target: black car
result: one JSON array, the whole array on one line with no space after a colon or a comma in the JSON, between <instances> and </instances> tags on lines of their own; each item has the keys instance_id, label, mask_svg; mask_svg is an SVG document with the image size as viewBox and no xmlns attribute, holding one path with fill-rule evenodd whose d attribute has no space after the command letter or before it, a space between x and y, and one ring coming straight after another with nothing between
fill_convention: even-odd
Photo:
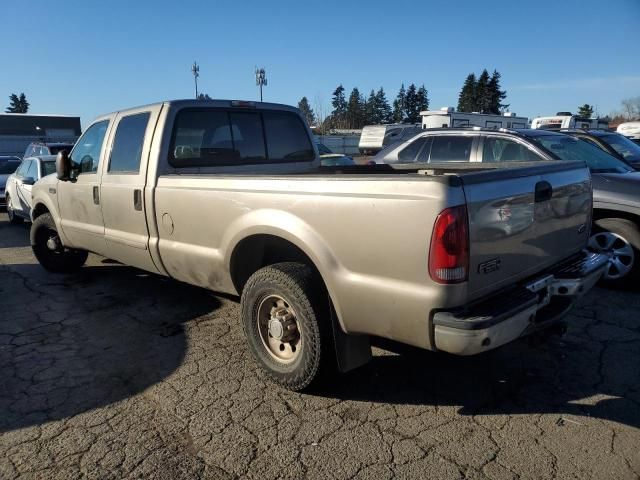
<instances>
[{"instance_id":1,"label":"black car","mask_svg":"<svg viewBox=\"0 0 640 480\"><path fill-rule=\"evenodd\" d=\"M575 137L590 143L612 155L630 164L636 169L640 169L640 145L621 134L604 130L583 130L561 130L561 132Z\"/></svg>"},{"instance_id":2,"label":"black car","mask_svg":"<svg viewBox=\"0 0 640 480\"><path fill-rule=\"evenodd\" d=\"M563 133L540 129L498 130L476 127L472 129L462 129L456 128L423 130L411 138L382 150L373 160L377 164L385 163L400 168L407 168L409 164L421 164L420 168L432 168L452 162L469 162L470 168L474 164L489 163L496 167L506 167L538 161L585 161L591 172L593 189L593 221L589 247L598 252L607 251L610 255L610 265L603 278L605 282L612 284L628 283L640 278L640 172L634 170L629 164L591 144ZM501 220L508 229L503 229L504 234L515 235L523 222L514 217L512 205L505 205ZM552 209L562 206L551 204Z\"/></svg>"}]
</instances>

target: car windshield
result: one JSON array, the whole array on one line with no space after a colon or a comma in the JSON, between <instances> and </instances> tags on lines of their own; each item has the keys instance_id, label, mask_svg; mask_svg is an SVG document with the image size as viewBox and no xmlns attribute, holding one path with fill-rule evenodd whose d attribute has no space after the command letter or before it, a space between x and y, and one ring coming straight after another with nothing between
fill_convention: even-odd
<instances>
[{"instance_id":1,"label":"car windshield","mask_svg":"<svg viewBox=\"0 0 640 480\"><path fill-rule=\"evenodd\" d=\"M55 173L56 169L55 161L43 161L41 165L42 167L42 175L43 177L49 175L53 173Z\"/></svg>"},{"instance_id":2,"label":"car windshield","mask_svg":"<svg viewBox=\"0 0 640 480\"><path fill-rule=\"evenodd\" d=\"M11 159L7 160L8 159L0 159L0 174L5 175L14 173L20 164L20 161Z\"/></svg>"},{"instance_id":3,"label":"car windshield","mask_svg":"<svg viewBox=\"0 0 640 480\"><path fill-rule=\"evenodd\" d=\"M640 162L640 146L622 135L612 133L610 134L601 135L600 138L609 145L620 155L627 161L632 162Z\"/></svg>"},{"instance_id":4,"label":"car windshield","mask_svg":"<svg viewBox=\"0 0 640 480\"><path fill-rule=\"evenodd\" d=\"M541 146L561 160L574 161L585 161L590 169L594 173L625 173L633 170L630 166L609 154L590 144L572 137L560 134L554 135L549 134L545 135L537 135L529 138Z\"/></svg>"}]
</instances>

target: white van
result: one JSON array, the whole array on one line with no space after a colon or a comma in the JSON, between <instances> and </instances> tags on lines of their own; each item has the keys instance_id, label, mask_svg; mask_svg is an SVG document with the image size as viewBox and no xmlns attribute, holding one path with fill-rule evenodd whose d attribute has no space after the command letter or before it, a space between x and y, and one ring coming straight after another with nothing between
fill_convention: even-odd
<instances>
[{"instance_id":1,"label":"white van","mask_svg":"<svg viewBox=\"0 0 640 480\"><path fill-rule=\"evenodd\" d=\"M490 114L486 114L475 112L456 112L453 107L444 107L439 110L425 111L420 112L422 119L422 129L441 128L470 127L476 126L486 128L526 128L528 123L527 117L517 117L515 113L511 112L506 112L502 115Z\"/></svg>"},{"instance_id":2,"label":"white van","mask_svg":"<svg viewBox=\"0 0 640 480\"><path fill-rule=\"evenodd\" d=\"M570 112L558 112L556 116L538 117L533 119L531 125L532 129L558 130L563 129L604 129L608 128L608 122L605 121L598 118L588 118L575 115Z\"/></svg>"},{"instance_id":3,"label":"white van","mask_svg":"<svg viewBox=\"0 0 640 480\"><path fill-rule=\"evenodd\" d=\"M404 139L418 132L420 128L418 124L388 124L384 125L371 125L365 126L362 130L358 146L360 152L364 155L371 155L378 152L388 145Z\"/></svg>"},{"instance_id":4,"label":"white van","mask_svg":"<svg viewBox=\"0 0 640 480\"><path fill-rule=\"evenodd\" d=\"M634 121L632 122L626 122L622 123L618 126L616 131L621 134L632 139L640 139L640 121Z\"/></svg>"}]
</instances>

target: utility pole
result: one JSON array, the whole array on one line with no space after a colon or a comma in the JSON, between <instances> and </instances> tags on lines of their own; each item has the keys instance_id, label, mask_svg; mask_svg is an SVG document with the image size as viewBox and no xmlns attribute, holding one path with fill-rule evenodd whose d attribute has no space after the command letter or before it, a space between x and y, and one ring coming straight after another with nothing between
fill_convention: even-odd
<instances>
[{"instance_id":1,"label":"utility pole","mask_svg":"<svg viewBox=\"0 0 640 480\"><path fill-rule=\"evenodd\" d=\"M195 60L194 63L191 68L192 73L194 77L195 85L195 98L198 99L198 80L197 80L199 76L199 67L196 62Z\"/></svg>"},{"instance_id":2,"label":"utility pole","mask_svg":"<svg viewBox=\"0 0 640 480\"><path fill-rule=\"evenodd\" d=\"M262 103L263 99L263 86L267 86L267 81L265 69L263 67L259 69L256 67L255 71L256 81L256 85L259 86L260 90L260 100Z\"/></svg>"}]
</instances>

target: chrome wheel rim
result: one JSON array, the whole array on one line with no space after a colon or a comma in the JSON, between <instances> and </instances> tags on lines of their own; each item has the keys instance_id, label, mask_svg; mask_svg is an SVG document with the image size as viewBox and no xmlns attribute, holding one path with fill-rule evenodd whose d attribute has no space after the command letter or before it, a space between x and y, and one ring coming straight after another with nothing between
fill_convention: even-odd
<instances>
[{"instance_id":1,"label":"chrome wheel rim","mask_svg":"<svg viewBox=\"0 0 640 480\"><path fill-rule=\"evenodd\" d=\"M302 351L302 338L300 325L294 310L284 298L278 295L273 294L264 298L258 308L257 327L264 348L273 359L281 363L289 364L296 360Z\"/></svg>"},{"instance_id":2,"label":"chrome wheel rim","mask_svg":"<svg viewBox=\"0 0 640 480\"><path fill-rule=\"evenodd\" d=\"M603 276L604 280L617 280L627 275L633 268L635 257L633 248L623 236L610 232L600 232L591 236L588 243L589 248L593 251L600 253L607 253L610 255L609 264Z\"/></svg>"}]
</instances>

